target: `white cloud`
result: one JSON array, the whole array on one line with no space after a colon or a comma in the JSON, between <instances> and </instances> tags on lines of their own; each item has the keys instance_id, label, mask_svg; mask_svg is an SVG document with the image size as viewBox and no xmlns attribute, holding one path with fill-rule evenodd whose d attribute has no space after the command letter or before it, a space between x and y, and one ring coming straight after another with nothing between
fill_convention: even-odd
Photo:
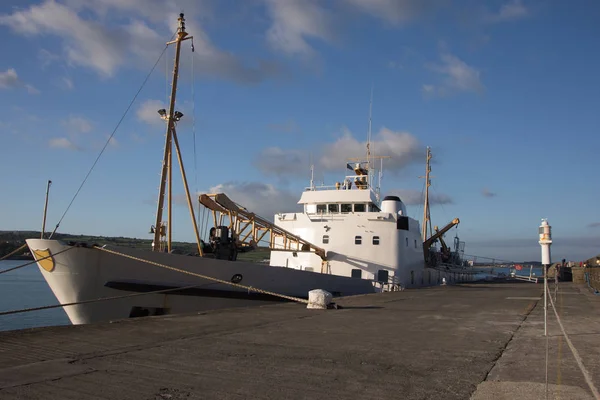
<instances>
[{"instance_id":1,"label":"white cloud","mask_svg":"<svg viewBox=\"0 0 600 400\"><path fill-rule=\"evenodd\" d=\"M511 0L506 3L502 5L497 13L490 14L486 15L485 21L490 22L500 22L511 21L521 19L527 17L530 13L526 6L523 4L522 0Z\"/></svg>"},{"instance_id":2,"label":"white cloud","mask_svg":"<svg viewBox=\"0 0 600 400\"><path fill-rule=\"evenodd\" d=\"M14 68L9 68L4 72L0 72L0 88L11 88L16 87L21 85L21 81L20 81L16 72Z\"/></svg>"},{"instance_id":3,"label":"white cloud","mask_svg":"<svg viewBox=\"0 0 600 400\"><path fill-rule=\"evenodd\" d=\"M138 108L136 113L138 120L147 124L154 126L165 126L165 122L160 117L157 111L160 109L166 109L164 102L160 100L149 99L142 103Z\"/></svg>"},{"instance_id":4,"label":"white cloud","mask_svg":"<svg viewBox=\"0 0 600 400\"><path fill-rule=\"evenodd\" d=\"M0 89L6 89L22 87L26 89L29 94L38 94L41 92L32 85L24 83L19 77L15 69L9 68L4 72L0 72Z\"/></svg>"},{"instance_id":5,"label":"white cloud","mask_svg":"<svg viewBox=\"0 0 600 400\"><path fill-rule=\"evenodd\" d=\"M416 137L407 132L398 132L382 127L378 133L373 136L370 146L372 155L386 156L390 156L392 159L384 160L385 170L394 172L417 160L417 157L422 157L423 152ZM322 154L320 160L320 166L326 170L336 170L345 165L347 157L355 157L366 156L367 143L356 139L349 130L344 128L342 137L338 138L334 143L324 145Z\"/></svg>"},{"instance_id":6,"label":"white cloud","mask_svg":"<svg viewBox=\"0 0 600 400\"><path fill-rule=\"evenodd\" d=\"M71 90L74 88L74 84L72 80L71 79L67 77L63 77L62 79L62 83L65 89L70 90Z\"/></svg>"},{"instance_id":7,"label":"white cloud","mask_svg":"<svg viewBox=\"0 0 600 400\"><path fill-rule=\"evenodd\" d=\"M208 193L225 193L231 200L244 207L248 210L267 219L272 220L274 215L279 212L292 212L301 210L297 203L299 199L300 195L281 189L279 189L272 185L260 182L226 182L210 188Z\"/></svg>"},{"instance_id":8,"label":"white cloud","mask_svg":"<svg viewBox=\"0 0 600 400\"><path fill-rule=\"evenodd\" d=\"M57 61L61 58L57 55L45 49L41 49L38 54L39 61L41 62L41 67L44 68L53 63Z\"/></svg>"},{"instance_id":9,"label":"white cloud","mask_svg":"<svg viewBox=\"0 0 600 400\"><path fill-rule=\"evenodd\" d=\"M423 151L417 139L408 132L396 132L384 127L378 133L374 135L370 146L372 155L390 156L392 158L384 160L385 169L394 173L422 157ZM277 147L270 147L261 151L255 159L254 165L264 173L277 176L309 176L310 152L299 149L284 149ZM319 151L314 154L314 162L317 172L339 171L345 167L348 158L366 156L367 143L356 139L348 129L344 128L340 137L332 143L321 144Z\"/></svg>"},{"instance_id":10,"label":"white cloud","mask_svg":"<svg viewBox=\"0 0 600 400\"><path fill-rule=\"evenodd\" d=\"M40 92L39 90L32 85L28 84L25 84L24 86L29 94L39 94Z\"/></svg>"},{"instance_id":11,"label":"white cloud","mask_svg":"<svg viewBox=\"0 0 600 400\"><path fill-rule=\"evenodd\" d=\"M193 19L204 6L203 2L199 3L189 0L149 1L135 0L131 1L99 0L86 1L80 0L69 0L64 4L49 0L15 11L11 14L0 15L0 25L5 25L17 33L28 36L54 35L61 39L65 59L70 65L88 68L93 70L103 77L111 77L123 66L139 66L148 69L148 64L154 62L163 48L164 44L176 28L176 16L183 7L188 14L187 29L194 38L196 53L195 57L199 59L195 64L199 73L240 82L257 82L280 73L278 65L267 61L258 61L255 66L247 66L231 53L217 49ZM47 51L43 56L48 63L56 59Z\"/></svg>"},{"instance_id":12,"label":"white cloud","mask_svg":"<svg viewBox=\"0 0 600 400\"><path fill-rule=\"evenodd\" d=\"M438 0L344 0L344 2L352 5L360 10L394 25L402 24L413 20L424 12L430 9L436 9L442 2Z\"/></svg>"},{"instance_id":13,"label":"white cloud","mask_svg":"<svg viewBox=\"0 0 600 400\"><path fill-rule=\"evenodd\" d=\"M389 195L395 195L399 197L405 204L410 205L422 205L424 202L424 193L420 191L409 189L394 189L389 192ZM442 204L452 204L453 202L452 198L445 194L437 194L429 193L429 202L431 205Z\"/></svg>"},{"instance_id":14,"label":"white cloud","mask_svg":"<svg viewBox=\"0 0 600 400\"><path fill-rule=\"evenodd\" d=\"M486 188L484 188L481 193L484 197L491 198L497 196L497 194L493 192Z\"/></svg>"},{"instance_id":15,"label":"white cloud","mask_svg":"<svg viewBox=\"0 0 600 400\"><path fill-rule=\"evenodd\" d=\"M313 54L313 49L307 41L309 39L318 39L331 42L333 35L331 28L332 22L332 17L326 9L322 7L322 3L316 0L288 0L284 1L276 0L265 0L267 5L267 9L272 19L272 24L266 34L268 43L275 49L290 55L301 55L305 56Z\"/></svg>"},{"instance_id":16,"label":"white cloud","mask_svg":"<svg viewBox=\"0 0 600 400\"><path fill-rule=\"evenodd\" d=\"M73 150L80 150L80 148L74 144L71 140L65 137L60 137L62 138L53 138L49 140L49 146L53 148L57 148Z\"/></svg>"},{"instance_id":17,"label":"white cloud","mask_svg":"<svg viewBox=\"0 0 600 400\"><path fill-rule=\"evenodd\" d=\"M481 81L479 70L469 65L457 57L449 53L442 53L441 58L442 64L430 64L428 68L438 74L441 78L441 83L435 86L430 84L423 85L423 90L427 93L436 93L440 95L447 95L456 92L474 92L478 93L483 92L485 88Z\"/></svg>"},{"instance_id":18,"label":"white cloud","mask_svg":"<svg viewBox=\"0 0 600 400\"><path fill-rule=\"evenodd\" d=\"M79 116L75 116L71 115L66 119L62 121L62 125L66 127L69 133L75 136L80 134L84 134L89 132L92 130L92 126L91 122L84 118Z\"/></svg>"},{"instance_id":19,"label":"white cloud","mask_svg":"<svg viewBox=\"0 0 600 400\"><path fill-rule=\"evenodd\" d=\"M309 165L308 156L305 151L296 149L282 149L278 147L268 147L270 148L263 149L256 158L254 164L257 168L267 174L278 176L298 176L304 174L308 176Z\"/></svg>"},{"instance_id":20,"label":"white cloud","mask_svg":"<svg viewBox=\"0 0 600 400\"><path fill-rule=\"evenodd\" d=\"M121 145L120 144L114 136L108 139L108 146L113 148L117 148Z\"/></svg>"},{"instance_id":21,"label":"white cloud","mask_svg":"<svg viewBox=\"0 0 600 400\"><path fill-rule=\"evenodd\" d=\"M439 6L444 4L445 0L342 0L328 2L317 0L263 0L267 8L267 12L271 19L271 24L266 34L267 41L273 49L289 55L304 56L313 56L315 52L310 41L318 41L331 43L336 39L339 25L344 24L346 11L353 11L371 16L391 25L398 26L418 18L428 11L437 10Z\"/></svg>"},{"instance_id":22,"label":"white cloud","mask_svg":"<svg viewBox=\"0 0 600 400\"><path fill-rule=\"evenodd\" d=\"M435 86L430 84L425 84L421 86L424 93L430 94L435 92Z\"/></svg>"}]
</instances>

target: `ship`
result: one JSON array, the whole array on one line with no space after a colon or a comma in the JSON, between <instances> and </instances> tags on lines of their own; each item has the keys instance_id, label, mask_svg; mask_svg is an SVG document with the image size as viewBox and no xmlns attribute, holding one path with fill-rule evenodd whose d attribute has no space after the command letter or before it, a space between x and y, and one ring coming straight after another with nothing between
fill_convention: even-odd
<instances>
[{"instance_id":1,"label":"ship","mask_svg":"<svg viewBox=\"0 0 600 400\"><path fill-rule=\"evenodd\" d=\"M272 220L256 215L223 193L201 194L195 200L189 190L176 131L182 114L175 110L181 43L192 38L186 33L184 14L179 14L176 37L168 44L176 47L169 109L157 110L167 126L156 217L150 231L153 235L152 247L144 249L40 238L26 241L44 278L73 324L83 324L145 316L187 313L226 308L270 304L276 302L305 300L312 289L324 289L335 297L374 293L437 285L447 282L471 280L474 275L461 261L460 246L451 251L443 241L443 234L459 223L457 218L441 229L430 230L428 193L426 189L423 228L419 221L408 216L406 206L400 197L392 195L381 198L380 188L383 157L371 155L368 144L365 157L347 160L345 177L331 186L310 184L301 194L298 202L303 211L275 214ZM174 254L172 243L171 206L172 171L174 153L179 163L197 247L195 254ZM201 238L195 213L195 205L201 205L213 216L208 238ZM269 264L238 260L238 254L259 249L263 242L270 251ZM430 148L427 148L426 188L430 185ZM167 219L163 220L166 199ZM437 241L443 246L438 250L434 245ZM381 167L376 167L376 160L381 160Z\"/></svg>"}]
</instances>

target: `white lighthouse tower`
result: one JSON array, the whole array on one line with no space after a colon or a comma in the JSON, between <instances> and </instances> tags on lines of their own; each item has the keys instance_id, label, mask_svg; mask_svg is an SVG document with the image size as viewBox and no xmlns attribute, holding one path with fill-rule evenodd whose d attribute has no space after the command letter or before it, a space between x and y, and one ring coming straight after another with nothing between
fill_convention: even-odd
<instances>
[{"instance_id":1,"label":"white lighthouse tower","mask_svg":"<svg viewBox=\"0 0 600 400\"><path fill-rule=\"evenodd\" d=\"M541 246L541 255L542 263L544 270L544 333L547 337L547 294L548 290L547 281L548 271L550 267L551 263L551 252L550 248L552 243L551 230L551 226L548 224L547 219L542 219L541 225L539 227L539 243Z\"/></svg>"}]
</instances>

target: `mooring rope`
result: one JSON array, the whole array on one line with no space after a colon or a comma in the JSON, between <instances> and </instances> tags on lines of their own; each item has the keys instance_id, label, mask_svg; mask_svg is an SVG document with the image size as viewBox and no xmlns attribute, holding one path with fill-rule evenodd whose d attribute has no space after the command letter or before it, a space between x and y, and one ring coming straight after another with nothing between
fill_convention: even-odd
<instances>
[{"instance_id":1,"label":"mooring rope","mask_svg":"<svg viewBox=\"0 0 600 400\"><path fill-rule=\"evenodd\" d=\"M75 305L105 301L145 295L164 293L172 291L182 290L199 287L205 285L191 285L189 286L165 289L148 292L136 293L117 296L105 297L94 299L68 303L36 307L21 309L0 312L0 316L21 313L43 310Z\"/></svg>"},{"instance_id":2,"label":"mooring rope","mask_svg":"<svg viewBox=\"0 0 600 400\"><path fill-rule=\"evenodd\" d=\"M0 258L0 261L4 260L15 254L20 251L27 247L27 244L24 244L18 248L14 250L8 254Z\"/></svg>"},{"instance_id":3,"label":"mooring rope","mask_svg":"<svg viewBox=\"0 0 600 400\"><path fill-rule=\"evenodd\" d=\"M75 247L69 247L65 249L50 255L37 259L34 260L21 265L4 270L0 271L0 275L14 270L19 269L24 267L52 257L55 255L61 254L74 248Z\"/></svg>"},{"instance_id":4,"label":"mooring rope","mask_svg":"<svg viewBox=\"0 0 600 400\"><path fill-rule=\"evenodd\" d=\"M600 400L600 393L594 384L590 374L584 365L582 360L578 352L574 346L566 332L559 315L556 309L549 287L547 289L549 300L555 315L560 328L565 339L574 357L577 364L583 375L585 380L593 394L596 400Z\"/></svg>"},{"instance_id":5,"label":"mooring rope","mask_svg":"<svg viewBox=\"0 0 600 400\"><path fill-rule=\"evenodd\" d=\"M109 253L156 266L174 271L208 280L243 289L247 290L249 292L253 292L260 293L282 298L299 303L308 304L308 300L296 297L281 294L249 286L239 284L213 277L188 271L145 259L129 255L105 248L95 246L94 248Z\"/></svg>"}]
</instances>

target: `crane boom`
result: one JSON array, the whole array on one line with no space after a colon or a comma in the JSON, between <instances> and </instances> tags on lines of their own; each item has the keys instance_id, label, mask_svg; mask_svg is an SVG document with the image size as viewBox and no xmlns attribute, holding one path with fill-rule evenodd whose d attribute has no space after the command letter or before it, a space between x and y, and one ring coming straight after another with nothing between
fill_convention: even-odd
<instances>
[{"instance_id":1,"label":"crane boom","mask_svg":"<svg viewBox=\"0 0 600 400\"><path fill-rule=\"evenodd\" d=\"M208 209L213 211L214 226L227 225L233 234L237 243L241 246L257 247L258 243L269 234L269 247L273 250L287 250L297 252L313 252L322 258L322 260L326 260L326 253L324 249L319 247L259 216L238 205L223 193L218 193L214 194L201 194L199 197L199 202ZM275 248L275 239L279 237L283 238L283 248ZM224 223L226 218L229 224Z\"/></svg>"},{"instance_id":2,"label":"crane boom","mask_svg":"<svg viewBox=\"0 0 600 400\"><path fill-rule=\"evenodd\" d=\"M459 224L460 222L459 218L455 218L449 223L430 237L423 242L423 248L424 252L425 260L428 260L429 252L430 247L432 246L434 242L440 238L445 233L453 227Z\"/></svg>"}]
</instances>

